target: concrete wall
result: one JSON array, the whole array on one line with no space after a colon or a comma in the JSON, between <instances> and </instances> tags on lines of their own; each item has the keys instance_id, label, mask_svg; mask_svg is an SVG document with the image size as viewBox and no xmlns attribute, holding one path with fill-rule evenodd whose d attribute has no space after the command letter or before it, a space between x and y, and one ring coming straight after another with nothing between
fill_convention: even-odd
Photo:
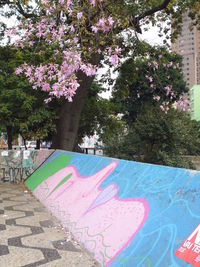
<instances>
[{"instance_id":1,"label":"concrete wall","mask_svg":"<svg viewBox=\"0 0 200 267\"><path fill-rule=\"evenodd\" d=\"M200 222L200 172L190 170L147 164L96 156L60 151L55 151L42 166L27 179L26 185L41 202L60 220L62 224L70 230L76 239L84 245L94 256L101 266L118 267L185 267L190 265L174 255L175 252Z\"/></svg>"},{"instance_id":2,"label":"concrete wall","mask_svg":"<svg viewBox=\"0 0 200 267\"><path fill-rule=\"evenodd\" d=\"M26 150L22 151L18 150L0 150L0 179L5 181L9 180L10 181L18 182L25 179L37 169L54 151L55 150L49 150L45 149L47 150Z\"/></svg>"},{"instance_id":3,"label":"concrete wall","mask_svg":"<svg viewBox=\"0 0 200 267\"><path fill-rule=\"evenodd\" d=\"M184 156L184 160L185 159L188 161L192 162L192 163L194 166L196 170L200 171L200 156Z\"/></svg>"}]
</instances>

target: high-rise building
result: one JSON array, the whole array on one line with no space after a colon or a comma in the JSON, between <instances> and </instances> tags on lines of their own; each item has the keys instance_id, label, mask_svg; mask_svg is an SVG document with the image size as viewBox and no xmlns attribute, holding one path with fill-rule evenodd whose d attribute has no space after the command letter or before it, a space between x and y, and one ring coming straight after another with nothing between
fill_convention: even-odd
<instances>
[{"instance_id":1,"label":"high-rise building","mask_svg":"<svg viewBox=\"0 0 200 267\"><path fill-rule=\"evenodd\" d=\"M183 16L182 32L181 34L173 44L172 42L172 51L177 53L183 56L183 72L184 78L187 83L187 84L190 89L193 85L200 84L200 30L198 30L195 26L191 31L191 20L186 13Z\"/></svg>"}]
</instances>

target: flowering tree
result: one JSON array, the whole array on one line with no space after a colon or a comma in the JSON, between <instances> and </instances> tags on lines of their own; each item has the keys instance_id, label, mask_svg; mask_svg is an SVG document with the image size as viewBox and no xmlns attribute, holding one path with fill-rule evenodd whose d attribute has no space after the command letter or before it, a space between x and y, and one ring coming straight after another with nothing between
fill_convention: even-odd
<instances>
[{"instance_id":1,"label":"flowering tree","mask_svg":"<svg viewBox=\"0 0 200 267\"><path fill-rule=\"evenodd\" d=\"M183 66L181 56L168 52L165 48L161 47L160 48L148 47L147 51L142 55L130 58L123 63L119 69L119 74L114 86L112 94L112 100L118 108L118 112L125 115L123 116L128 124L132 124L140 113L144 105L149 104L159 106L164 113L168 112L171 106L175 107L176 106L183 111L188 111L189 107L185 94L189 91L183 78L183 74L181 70Z\"/></svg>"},{"instance_id":2,"label":"flowering tree","mask_svg":"<svg viewBox=\"0 0 200 267\"><path fill-rule=\"evenodd\" d=\"M57 133L54 137L53 142L54 147L63 149L72 150L74 145L79 123L80 116L88 91L102 60L106 60L112 65L117 65L120 57L127 55L134 46L133 37L136 33L142 33L141 27L151 22L154 23L168 20L171 14L174 19L186 10L186 4L190 3L193 7L196 1L166 0L154 0L145 2L141 0L137 1L113 0L58 0L57 1L47 0L35 1L34 12L31 14L29 5L23 5L23 1L15 1L17 10L25 19L22 18L18 31L20 38L15 43L22 49L27 49L30 53L30 61L25 63L15 71L18 75L24 73L35 90L39 89L48 93L47 104L53 97L60 98L65 98L66 100L62 106L60 114L60 119L57 126ZM9 29L8 34L17 34L16 29ZM0 5L9 1L0 1ZM37 54L42 61L38 63L38 59ZM164 29L165 33L170 29Z\"/></svg>"}]
</instances>

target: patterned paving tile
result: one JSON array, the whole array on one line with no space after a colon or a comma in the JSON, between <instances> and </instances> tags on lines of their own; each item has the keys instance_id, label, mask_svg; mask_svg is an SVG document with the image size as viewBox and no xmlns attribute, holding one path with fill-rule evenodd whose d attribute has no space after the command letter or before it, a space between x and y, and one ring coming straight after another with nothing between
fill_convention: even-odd
<instances>
[{"instance_id":1,"label":"patterned paving tile","mask_svg":"<svg viewBox=\"0 0 200 267\"><path fill-rule=\"evenodd\" d=\"M52 266L88 267L92 267L97 266L92 257L82 250L78 244L72 240L68 240L67 231L63 231L63 229L55 218L51 216L48 212L36 199L26 192L24 192L21 186L7 183L3 184L0 184L0 267L18 267Z\"/></svg>"},{"instance_id":2,"label":"patterned paving tile","mask_svg":"<svg viewBox=\"0 0 200 267\"><path fill-rule=\"evenodd\" d=\"M9 254L8 246L4 245L0 245L0 256L6 255Z\"/></svg>"}]
</instances>

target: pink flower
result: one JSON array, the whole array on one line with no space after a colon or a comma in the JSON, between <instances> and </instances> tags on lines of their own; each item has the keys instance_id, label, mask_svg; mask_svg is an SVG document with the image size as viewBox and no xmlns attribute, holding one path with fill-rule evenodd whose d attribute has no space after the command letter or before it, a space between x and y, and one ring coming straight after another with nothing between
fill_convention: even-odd
<instances>
[{"instance_id":1,"label":"pink flower","mask_svg":"<svg viewBox=\"0 0 200 267\"><path fill-rule=\"evenodd\" d=\"M78 12L77 15L77 19L80 20L82 18L83 14L82 12Z\"/></svg>"},{"instance_id":2,"label":"pink flower","mask_svg":"<svg viewBox=\"0 0 200 267\"><path fill-rule=\"evenodd\" d=\"M46 104L52 101L52 98L51 97L44 100L44 101Z\"/></svg>"},{"instance_id":3,"label":"pink flower","mask_svg":"<svg viewBox=\"0 0 200 267\"><path fill-rule=\"evenodd\" d=\"M109 60L113 66L116 66L119 62L119 58L117 54L115 54L111 56Z\"/></svg>"},{"instance_id":4,"label":"pink flower","mask_svg":"<svg viewBox=\"0 0 200 267\"><path fill-rule=\"evenodd\" d=\"M153 82L153 77L151 76L147 78L150 80L148 81Z\"/></svg>"},{"instance_id":5,"label":"pink flower","mask_svg":"<svg viewBox=\"0 0 200 267\"><path fill-rule=\"evenodd\" d=\"M97 33L98 32L98 28L96 26L92 26L91 28L94 33Z\"/></svg>"},{"instance_id":6,"label":"pink flower","mask_svg":"<svg viewBox=\"0 0 200 267\"><path fill-rule=\"evenodd\" d=\"M48 92L50 89L50 85L48 83L44 83L42 86L42 91L44 91Z\"/></svg>"},{"instance_id":7,"label":"pink flower","mask_svg":"<svg viewBox=\"0 0 200 267\"><path fill-rule=\"evenodd\" d=\"M112 19L111 15L109 18L108 16L108 20L109 26L111 26L112 27L114 23L113 17Z\"/></svg>"},{"instance_id":8,"label":"pink flower","mask_svg":"<svg viewBox=\"0 0 200 267\"><path fill-rule=\"evenodd\" d=\"M152 62L155 69L158 69L158 63L155 61Z\"/></svg>"},{"instance_id":9,"label":"pink flower","mask_svg":"<svg viewBox=\"0 0 200 267\"><path fill-rule=\"evenodd\" d=\"M159 101L160 100L160 96L154 96L153 98L155 101Z\"/></svg>"},{"instance_id":10,"label":"pink flower","mask_svg":"<svg viewBox=\"0 0 200 267\"><path fill-rule=\"evenodd\" d=\"M8 29L6 32L7 36L10 37L11 37L16 34L16 30L14 29Z\"/></svg>"},{"instance_id":11,"label":"pink flower","mask_svg":"<svg viewBox=\"0 0 200 267\"><path fill-rule=\"evenodd\" d=\"M19 68L16 69L15 72L17 75L21 74L23 71L23 69L19 67Z\"/></svg>"},{"instance_id":12,"label":"pink flower","mask_svg":"<svg viewBox=\"0 0 200 267\"><path fill-rule=\"evenodd\" d=\"M71 5L72 3L72 0L68 0L67 3L67 8L68 10Z\"/></svg>"},{"instance_id":13,"label":"pink flower","mask_svg":"<svg viewBox=\"0 0 200 267\"><path fill-rule=\"evenodd\" d=\"M95 4L95 0L90 0L90 4L94 7L96 3Z\"/></svg>"},{"instance_id":14,"label":"pink flower","mask_svg":"<svg viewBox=\"0 0 200 267\"><path fill-rule=\"evenodd\" d=\"M73 25L71 25L70 28L70 32L73 32L71 33L75 32L75 29Z\"/></svg>"},{"instance_id":15,"label":"pink flower","mask_svg":"<svg viewBox=\"0 0 200 267\"><path fill-rule=\"evenodd\" d=\"M115 49L115 53L118 54L122 53L121 52L121 49L118 45Z\"/></svg>"},{"instance_id":16,"label":"pink flower","mask_svg":"<svg viewBox=\"0 0 200 267\"><path fill-rule=\"evenodd\" d=\"M163 112L164 110L164 106L162 105L160 105L160 108Z\"/></svg>"}]
</instances>

